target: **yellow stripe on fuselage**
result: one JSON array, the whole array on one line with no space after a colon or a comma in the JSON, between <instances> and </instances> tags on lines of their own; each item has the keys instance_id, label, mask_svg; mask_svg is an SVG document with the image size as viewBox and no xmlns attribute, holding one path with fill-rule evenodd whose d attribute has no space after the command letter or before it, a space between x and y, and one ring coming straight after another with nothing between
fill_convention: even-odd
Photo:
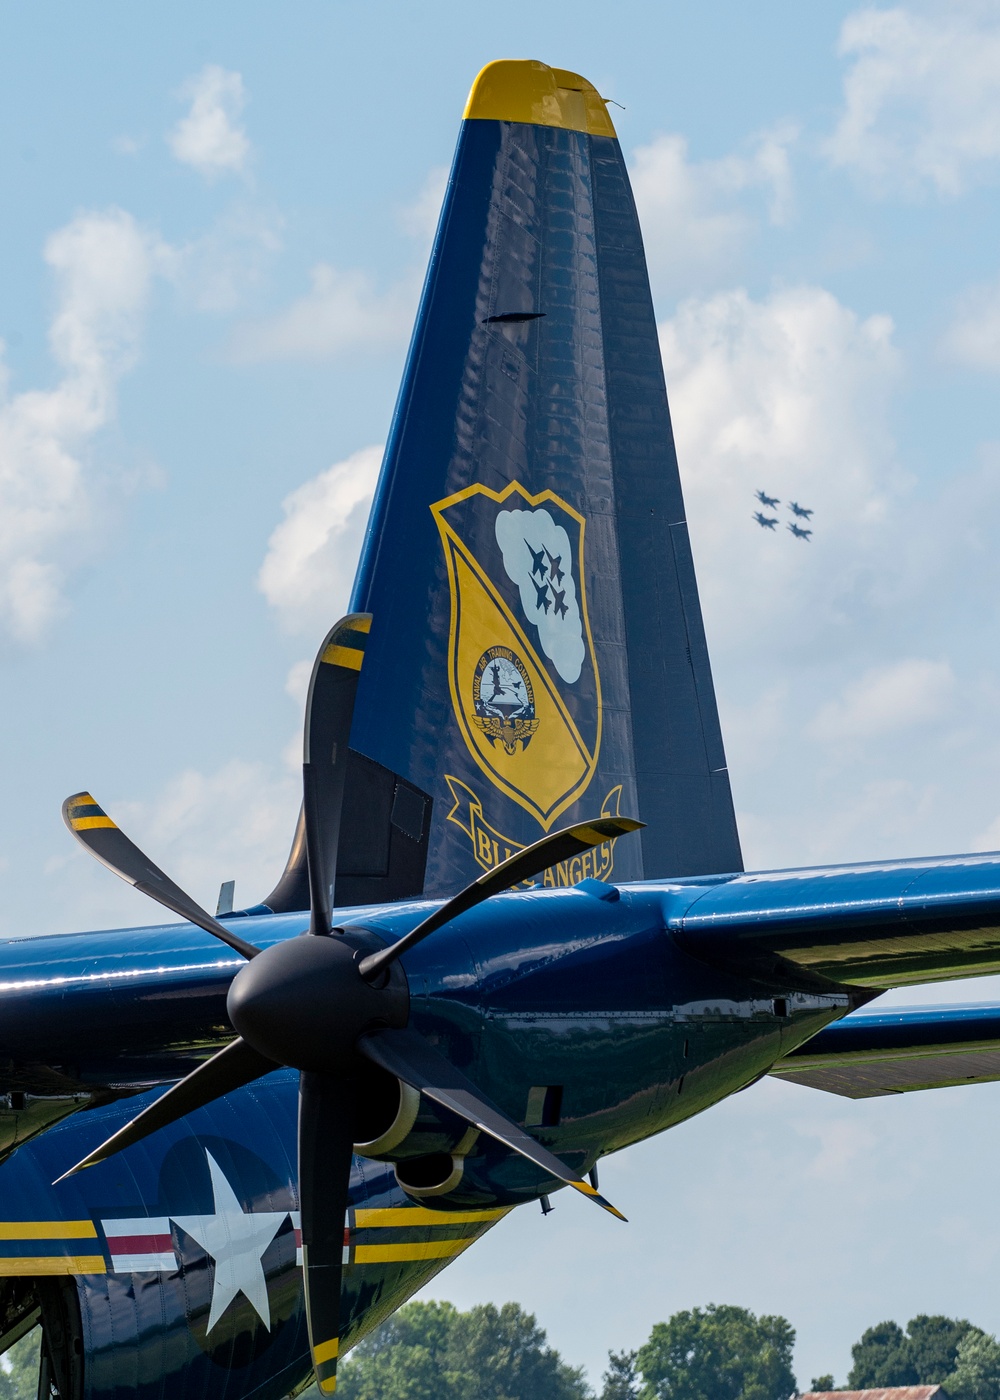
<instances>
[{"instance_id":1,"label":"yellow stripe on fuselage","mask_svg":"<svg viewBox=\"0 0 1000 1400\"><path fill-rule=\"evenodd\" d=\"M354 1249L354 1262L358 1265L411 1262L452 1257L473 1243L477 1237L473 1235L457 1239L375 1245L357 1245Z\"/></svg>"},{"instance_id":2,"label":"yellow stripe on fuselage","mask_svg":"<svg viewBox=\"0 0 1000 1400\"><path fill-rule=\"evenodd\" d=\"M63 1255L57 1256L10 1257L0 1259L0 1277L60 1275L106 1274L106 1266L103 1256L75 1256Z\"/></svg>"},{"instance_id":3,"label":"yellow stripe on fuselage","mask_svg":"<svg viewBox=\"0 0 1000 1400\"><path fill-rule=\"evenodd\" d=\"M451 1225L488 1223L498 1219L507 1213L510 1207L475 1211L436 1211L419 1207L401 1207L376 1209L356 1209L354 1216L355 1229L394 1227L413 1227L420 1226L443 1227Z\"/></svg>"},{"instance_id":4,"label":"yellow stripe on fuselage","mask_svg":"<svg viewBox=\"0 0 1000 1400\"><path fill-rule=\"evenodd\" d=\"M62 1221L0 1221L0 1240L63 1239L97 1238L97 1231L93 1222L89 1220Z\"/></svg>"}]
</instances>

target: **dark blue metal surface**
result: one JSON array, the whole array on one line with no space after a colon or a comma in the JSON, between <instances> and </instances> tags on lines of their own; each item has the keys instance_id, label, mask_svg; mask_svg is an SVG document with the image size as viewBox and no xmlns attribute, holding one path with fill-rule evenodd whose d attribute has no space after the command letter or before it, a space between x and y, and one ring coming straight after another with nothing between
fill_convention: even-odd
<instances>
[{"instance_id":1,"label":"dark blue metal surface","mask_svg":"<svg viewBox=\"0 0 1000 1400\"><path fill-rule=\"evenodd\" d=\"M865 1054L939 1047L962 1046L1000 1047L1000 1005L985 1004L959 1004L858 1011L821 1031L799 1050L793 1051L789 1057L791 1061L803 1056Z\"/></svg>"},{"instance_id":2,"label":"dark blue metal surface","mask_svg":"<svg viewBox=\"0 0 1000 1400\"><path fill-rule=\"evenodd\" d=\"M547 491L559 500L546 506L573 530L562 504L585 519L584 567L575 587L585 592L594 652L576 680L565 680L547 660L543 665L597 762L563 820L597 814L606 804L650 823L640 842L617 846L614 879L739 869L741 862L691 558L641 239L618 142L545 126L472 120L463 126L352 603L375 616L352 736L353 746L431 794L434 805L425 890L451 893L479 872L468 804L479 799L481 822L511 848L541 835L540 819L477 767L460 730L449 689L449 637L452 603L442 546L430 507L474 486L488 490L454 506L463 541L531 642L537 642L533 620L506 571L494 531L498 496L516 481L533 499ZM541 731L509 766L526 770L545 761ZM490 316L540 313L530 322L490 322Z\"/></svg>"}]
</instances>

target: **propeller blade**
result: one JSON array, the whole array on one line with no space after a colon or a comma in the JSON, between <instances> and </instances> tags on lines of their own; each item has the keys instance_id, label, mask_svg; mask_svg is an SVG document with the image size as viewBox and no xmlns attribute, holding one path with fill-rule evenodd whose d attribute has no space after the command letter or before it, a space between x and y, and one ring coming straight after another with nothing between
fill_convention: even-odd
<instances>
[{"instance_id":1,"label":"propeller blade","mask_svg":"<svg viewBox=\"0 0 1000 1400\"><path fill-rule=\"evenodd\" d=\"M359 965L360 975L373 982L380 973L403 954L446 923L492 896L533 877L551 866L607 841L643 828L645 823L625 817L602 817L591 821L576 824L544 837L501 863L465 888L397 942L363 959Z\"/></svg>"},{"instance_id":2,"label":"propeller blade","mask_svg":"<svg viewBox=\"0 0 1000 1400\"><path fill-rule=\"evenodd\" d=\"M249 961L259 950L215 919L172 881L125 835L88 792L81 792L68 797L62 807L63 820L74 837L99 861L118 876L174 913L200 927L232 948Z\"/></svg>"},{"instance_id":3,"label":"propeller blade","mask_svg":"<svg viewBox=\"0 0 1000 1400\"><path fill-rule=\"evenodd\" d=\"M103 1161L198 1108L278 1068L276 1063L261 1054L238 1037L177 1083L96 1149L57 1179L56 1184L80 1171Z\"/></svg>"},{"instance_id":4,"label":"propeller blade","mask_svg":"<svg viewBox=\"0 0 1000 1400\"><path fill-rule=\"evenodd\" d=\"M368 1031L358 1041L357 1050L373 1062L533 1163L544 1171L571 1186L621 1220L627 1219L587 1181L579 1176L486 1099L474 1084L421 1036L411 1029L387 1029Z\"/></svg>"},{"instance_id":5,"label":"propeller blade","mask_svg":"<svg viewBox=\"0 0 1000 1400\"><path fill-rule=\"evenodd\" d=\"M348 1207L355 1113L353 1080L306 1072L300 1075L299 1122L299 1187L305 1299L311 1353L318 1386L323 1395L335 1392L340 1333L340 1318L345 1220Z\"/></svg>"},{"instance_id":6,"label":"propeller blade","mask_svg":"<svg viewBox=\"0 0 1000 1400\"><path fill-rule=\"evenodd\" d=\"M303 765L303 802L305 839L308 863L311 918L310 933L329 936L331 929L331 910L352 717L357 687L372 619L370 614L352 614L339 621L326 637L315 660L306 705Z\"/></svg>"}]
</instances>

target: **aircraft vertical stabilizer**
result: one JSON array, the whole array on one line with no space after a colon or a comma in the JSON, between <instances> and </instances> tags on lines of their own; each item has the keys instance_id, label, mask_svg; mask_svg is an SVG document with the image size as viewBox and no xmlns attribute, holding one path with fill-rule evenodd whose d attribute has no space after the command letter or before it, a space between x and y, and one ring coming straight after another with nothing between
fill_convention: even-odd
<instances>
[{"instance_id":1,"label":"aircraft vertical stabilizer","mask_svg":"<svg viewBox=\"0 0 1000 1400\"><path fill-rule=\"evenodd\" d=\"M476 79L465 114L351 606L373 616L354 722L336 903L450 892L551 829L601 813L636 815L648 824L640 842L607 845L545 876L549 884L728 871L743 868L689 543L641 236L624 162L605 103L585 79L535 61L491 63Z\"/></svg>"}]
</instances>

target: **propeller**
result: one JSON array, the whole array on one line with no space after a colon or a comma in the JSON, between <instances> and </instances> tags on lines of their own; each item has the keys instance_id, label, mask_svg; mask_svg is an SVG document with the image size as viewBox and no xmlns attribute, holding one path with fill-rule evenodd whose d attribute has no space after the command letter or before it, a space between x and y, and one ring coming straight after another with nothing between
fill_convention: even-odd
<instances>
[{"instance_id":1,"label":"propeller","mask_svg":"<svg viewBox=\"0 0 1000 1400\"><path fill-rule=\"evenodd\" d=\"M63 820L74 837L99 861L118 876L173 912L221 940L248 960L256 956L259 950L223 925L176 885L128 838L88 792L81 792L67 798L62 805Z\"/></svg>"},{"instance_id":2,"label":"propeller","mask_svg":"<svg viewBox=\"0 0 1000 1400\"><path fill-rule=\"evenodd\" d=\"M86 792L68 799L62 811L74 835L105 865L154 899L228 944L247 960L230 985L226 1008L238 1036L63 1175L92 1166L218 1097L283 1065L300 1071L298 1150L305 1299L313 1363L321 1392L334 1392L339 1347L343 1235L357 1117L356 1092L366 1062L390 1073L618 1217L625 1218L593 1187L510 1119L437 1049L409 1026L409 989L399 957L442 926L492 896L530 879L561 860L640 828L642 823L623 817L603 817L549 834L473 882L391 946L365 928L330 929L349 738L355 697L372 617L354 613L336 625L324 641L314 664L307 702L304 739L302 833L307 858L310 914L309 933L259 950L213 918L147 859Z\"/></svg>"}]
</instances>

